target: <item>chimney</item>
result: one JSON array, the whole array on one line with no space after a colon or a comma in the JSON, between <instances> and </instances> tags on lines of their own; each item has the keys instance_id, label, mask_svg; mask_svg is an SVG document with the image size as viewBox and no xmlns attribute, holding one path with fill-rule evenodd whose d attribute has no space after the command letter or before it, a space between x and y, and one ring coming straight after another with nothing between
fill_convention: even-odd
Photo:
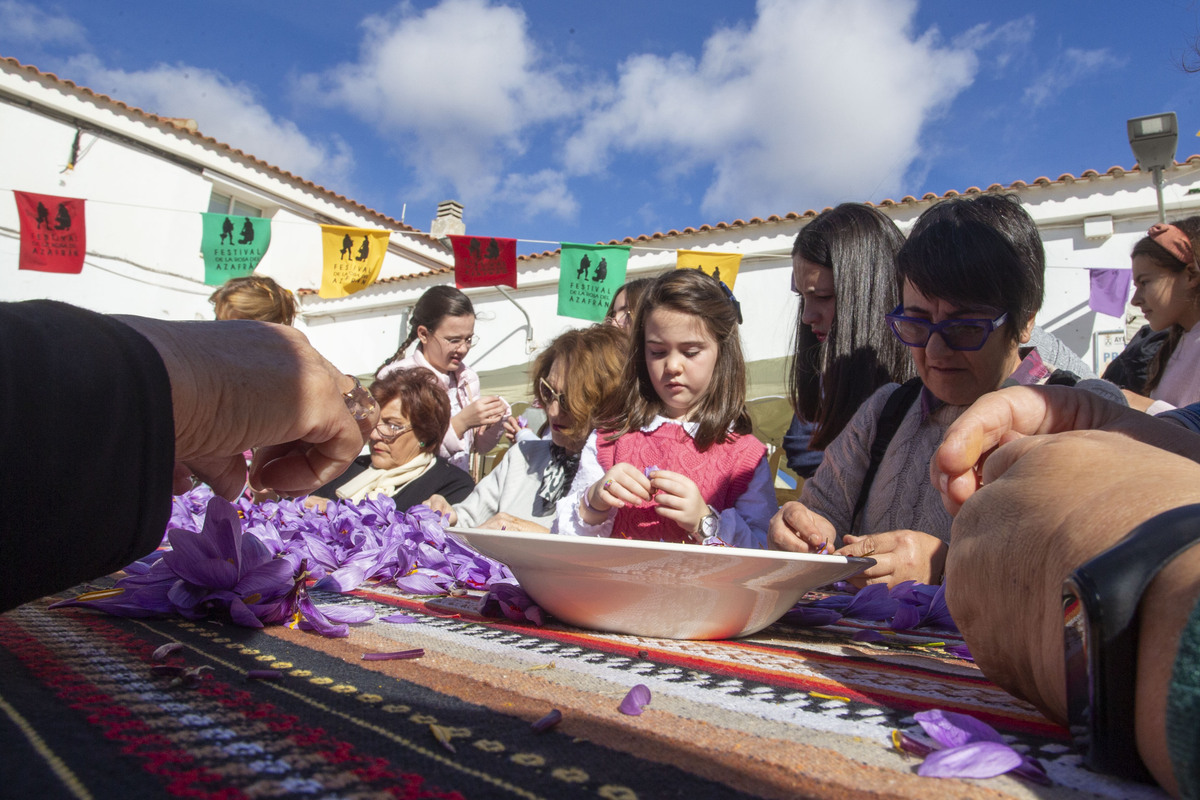
<instances>
[{"instance_id":1,"label":"chimney","mask_svg":"<svg viewBox=\"0 0 1200 800\"><path fill-rule=\"evenodd\" d=\"M465 224L462 219L463 211L463 205L456 200L447 200L439 203L437 209L437 217L431 222L430 235L435 238L444 239L450 235L463 235L465 231Z\"/></svg>"}]
</instances>

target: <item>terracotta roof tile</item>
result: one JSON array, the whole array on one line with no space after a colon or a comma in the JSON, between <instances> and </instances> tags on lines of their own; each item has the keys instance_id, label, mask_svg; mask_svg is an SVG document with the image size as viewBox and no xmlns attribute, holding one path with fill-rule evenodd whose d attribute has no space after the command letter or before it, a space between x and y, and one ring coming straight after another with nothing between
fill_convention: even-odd
<instances>
[{"instance_id":1,"label":"terracotta roof tile","mask_svg":"<svg viewBox=\"0 0 1200 800\"><path fill-rule=\"evenodd\" d=\"M1102 179L1108 177L1121 177L1128 172L1138 171L1137 167L1128 170L1120 166L1114 166L1102 173L1090 168L1077 176L1064 172L1055 181L1043 175L1035 179L1031 184L1018 179L1007 186L997 183L990 183L985 190L973 185L961 192L951 189L940 195L928 191L919 199L911 195L905 195L899 201L888 198L871 205L885 208L929 202L954 197L994 192L1027 190L1033 186L1043 188L1059 184L1069 184L1085 180ZM670 238L676 236L803 219L817 216L820 212L810 209L803 212L789 212L785 215L769 215L765 221L757 216L747 221L738 218L731 223L722 221L712 224L703 224L696 228L687 227L680 231L673 229L664 233L642 234L597 244L632 244ZM518 260L530 260L553 256L559 253L558 249L520 256ZM1200 155L1193 155L1176 165L1200 164Z\"/></svg>"},{"instance_id":2,"label":"terracotta roof tile","mask_svg":"<svg viewBox=\"0 0 1200 800\"><path fill-rule=\"evenodd\" d=\"M200 140L211 146L270 171L290 181L295 182L377 219L397 230L416 234L437 242L432 236L376 210L273 165L243 151L200 133L184 119L163 117L114 99L51 73L43 72L32 66L23 64L15 58L0 56L0 62L41 78L50 80L100 101L138 116L175 134Z\"/></svg>"}]
</instances>

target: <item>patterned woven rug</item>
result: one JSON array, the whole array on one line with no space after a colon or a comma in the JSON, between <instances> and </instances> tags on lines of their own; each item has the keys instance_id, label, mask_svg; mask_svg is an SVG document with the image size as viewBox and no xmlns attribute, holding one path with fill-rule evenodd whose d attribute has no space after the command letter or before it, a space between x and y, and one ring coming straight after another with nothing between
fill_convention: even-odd
<instances>
[{"instance_id":1,"label":"patterned woven rug","mask_svg":"<svg viewBox=\"0 0 1200 800\"><path fill-rule=\"evenodd\" d=\"M206 621L116 619L77 609L47 610L48 601L35 602L0 617L0 793L12 797L383 798L544 798L871 797L1161 797L1156 789L1108 780L1082 769L1062 730L983 679L975 667L944 652L945 638L904 634L870 644L854 643L852 622L815 630L776 625L747 640L690 642L591 633L552 623L543 628L477 618L474 598L446 598L426 603L379 588L320 601L375 605L380 617L403 611L416 621L395 625L376 619L338 640L280 627L258 631ZM1047 788L1004 777L983 781L940 781L916 776L917 760L890 749L892 729L916 730L910 714L929 707L965 712L993 724L1011 744L1040 758L1056 786ZM204 668L194 686L155 669L154 649L170 641L183 644L165 663ZM616 709L631 685L648 685L653 699L641 716L625 716ZM363 662L362 654L424 648L423 658ZM539 735L529 725L555 707L563 712L562 724ZM252 679L250 671L278 669L277 680Z\"/></svg>"}]
</instances>

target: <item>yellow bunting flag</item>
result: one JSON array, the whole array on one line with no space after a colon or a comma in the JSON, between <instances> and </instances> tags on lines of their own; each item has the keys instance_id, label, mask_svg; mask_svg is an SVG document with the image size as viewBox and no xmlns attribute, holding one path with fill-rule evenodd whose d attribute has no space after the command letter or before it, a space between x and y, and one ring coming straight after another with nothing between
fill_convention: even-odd
<instances>
[{"instance_id":1,"label":"yellow bunting flag","mask_svg":"<svg viewBox=\"0 0 1200 800\"><path fill-rule=\"evenodd\" d=\"M333 298L344 297L360 291L370 285L378 278L391 234L387 230L367 229L322 225L323 270L321 286L318 293L321 298Z\"/></svg>"},{"instance_id":2,"label":"yellow bunting flag","mask_svg":"<svg viewBox=\"0 0 1200 800\"><path fill-rule=\"evenodd\" d=\"M698 269L716 278L732 290L737 276L742 255L738 253L721 253L706 251L677 250L676 269L691 268Z\"/></svg>"}]
</instances>

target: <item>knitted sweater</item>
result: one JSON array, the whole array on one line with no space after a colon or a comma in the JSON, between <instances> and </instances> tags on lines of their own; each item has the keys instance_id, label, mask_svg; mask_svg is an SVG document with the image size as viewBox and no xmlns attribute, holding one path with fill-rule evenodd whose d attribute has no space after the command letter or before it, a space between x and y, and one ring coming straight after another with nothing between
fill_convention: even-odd
<instances>
[{"instance_id":1,"label":"knitted sweater","mask_svg":"<svg viewBox=\"0 0 1200 800\"><path fill-rule=\"evenodd\" d=\"M899 387L889 383L877 390L859 409L842 432L826 449L824 460L812 478L806 480L799 500L809 509L828 519L837 531L839 547L844 534L851 533L858 535L903 529L922 531L949 543L952 519L943 506L940 494L929 482L929 462L950 424L965 410L964 406L941 405L926 416L919 401L912 404L904 416L879 466L865 507L855 529L851 530L852 515L866 469L879 418L888 397Z\"/></svg>"},{"instance_id":2,"label":"knitted sweater","mask_svg":"<svg viewBox=\"0 0 1200 800\"><path fill-rule=\"evenodd\" d=\"M747 440L757 446L759 454L746 490L736 497L730 492L732 505L719 511L718 536L726 543L736 547L763 549L767 548L767 529L771 518L778 510L771 471L762 453L766 449L750 435L738 439ZM601 437L593 431L585 445L578 470L568 495L559 501L552 532L565 535L602 536L620 536L626 532L613 527L617 512L613 510L598 524L589 524L579 515L580 505L588 489L605 475L606 469L599 463L598 454ZM679 422L658 416L641 430L628 435L649 435L661 427L681 429L688 437L694 436L698 426L691 422ZM664 457L660 460L634 463L639 470L651 466L670 469L673 462ZM744 441L741 446L749 448Z\"/></svg>"},{"instance_id":3,"label":"knitted sweater","mask_svg":"<svg viewBox=\"0 0 1200 800\"><path fill-rule=\"evenodd\" d=\"M663 425L651 431L633 431L611 441L607 439L608 431L597 435L597 460L605 472L616 463L629 463L643 470L651 466L684 474L695 483L706 503L718 512L731 508L748 488L755 471L765 454L765 446L752 435L733 435L724 442L714 444L703 453L698 450L693 438L680 425ZM657 514L652 500L638 506L623 508L616 513L613 529L617 535L632 539L689 542L691 537L678 524Z\"/></svg>"},{"instance_id":4,"label":"knitted sweater","mask_svg":"<svg viewBox=\"0 0 1200 800\"><path fill-rule=\"evenodd\" d=\"M908 408L879 465L866 504L853 531L853 513L869 460L870 450L885 403L899 384L887 384L876 391L859 409L842 432L826 449L824 460L812 478L805 482L799 501L808 508L830 520L837 532L839 546L845 534L861 535L903 529L925 532L949 543L952 519L943 505L940 494L929 481L929 463L949 427L968 407L940 404L927 390ZM1032 351L1005 385L1042 383L1051 372ZM1097 379L1080 381L1075 387L1124 405L1124 398L1113 384Z\"/></svg>"}]
</instances>

